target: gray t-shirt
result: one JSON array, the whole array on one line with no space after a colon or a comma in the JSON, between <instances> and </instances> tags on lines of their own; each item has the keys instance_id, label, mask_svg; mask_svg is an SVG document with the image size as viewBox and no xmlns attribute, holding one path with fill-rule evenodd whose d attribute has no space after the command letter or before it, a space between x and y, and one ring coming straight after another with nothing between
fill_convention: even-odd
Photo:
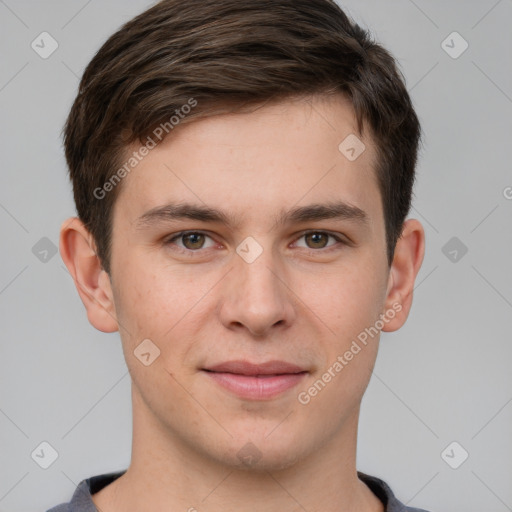
<instances>
[{"instance_id":1,"label":"gray t-shirt","mask_svg":"<svg viewBox=\"0 0 512 512\"><path fill-rule=\"evenodd\" d=\"M70 502L61 504L48 510L47 512L98 512L90 496L96 493L126 472L124 471L119 472L109 473L91 477L80 482L75 491ZM362 480L382 502L385 506L385 512L428 512L423 509L407 507L396 498L388 485L382 480L376 477L371 476L358 471L357 473L360 480Z\"/></svg>"}]
</instances>

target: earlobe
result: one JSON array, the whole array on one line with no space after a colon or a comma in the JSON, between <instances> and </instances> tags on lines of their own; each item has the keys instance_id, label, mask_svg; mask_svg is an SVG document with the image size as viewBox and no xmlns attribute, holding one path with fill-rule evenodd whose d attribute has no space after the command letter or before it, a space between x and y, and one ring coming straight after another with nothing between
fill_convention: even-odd
<instances>
[{"instance_id":1,"label":"earlobe","mask_svg":"<svg viewBox=\"0 0 512 512\"><path fill-rule=\"evenodd\" d=\"M80 219L73 217L62 224L60 235L60 250L61 256L73 279L78 292L87 312L89 322L97 329L103 332L114 332L118 330L112 290L109 276L102 267L96 252L93 238Z\"/></svg>"},{"instance_id":2,"label":"earlobe","mask_svg":"<svg viewBox=\"0 0 512 512\"><path fill-rule=\"evenodd\" d=\"M425 246L425 235L421 223L415 219L409 219L404 222L402 233L396 245L394 256L389 275L384 314L389 318L382 330L388 332L396 331L405 323L412 305L413 293L415 280L423 261Z\"/></svg>"}]
</instances>

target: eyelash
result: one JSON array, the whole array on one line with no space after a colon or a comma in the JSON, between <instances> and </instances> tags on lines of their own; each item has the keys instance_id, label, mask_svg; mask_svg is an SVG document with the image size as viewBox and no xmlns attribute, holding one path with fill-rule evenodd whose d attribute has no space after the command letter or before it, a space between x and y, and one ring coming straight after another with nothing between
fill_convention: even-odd
<instances>
[{"instance_id":1,"label":"eyelash","mask_svg":"<svg viewBox=\"0 0 512 512\"><path fill-rule=\"evenodd\" d=\"M311 234L322 234L335 239L338 243L325 248L315 249L305 247L301 248L305 250L310 254L315 253L328 253L334 250L339 249L339 245L350 245L347 241L332 233L327 231L315 230L308 230L301 233L301 234L297 240L299 240L305 236ZM186 235L195 234L201 234L213 240L212 237L205 232L198 230L190 230L188 231L183 231L173 235L164 241L164 245L175 245L172 243ZM194 250L176 246L179 252L182 252L190 254L198 253L207 249L200 249Z\"/></svg>"}]
</instances>

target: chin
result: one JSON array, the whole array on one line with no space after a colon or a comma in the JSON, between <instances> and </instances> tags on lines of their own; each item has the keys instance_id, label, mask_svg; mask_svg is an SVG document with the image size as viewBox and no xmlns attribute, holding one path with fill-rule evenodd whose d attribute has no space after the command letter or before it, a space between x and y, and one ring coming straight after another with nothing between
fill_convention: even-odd
<instances>
[{"instance_id":1,"label":"chin","mask_svg":"<svg viewBox=\"0 0 512 512\"><path fill-rule=\"evenodd\" d=\"M270 440L272 433L269 438L265 438L269 430L267 429L264 434L260 435L254 434L251 436L236 436L230 442L231 446L221 456L219 462L238 470L256 472L272 472L285 470L295 465L296 463L307 455L302 444L287 432L280 436L276 434L274 438ZM296 448L301 445L300 453Z\"/></svg>"}]
</instances>

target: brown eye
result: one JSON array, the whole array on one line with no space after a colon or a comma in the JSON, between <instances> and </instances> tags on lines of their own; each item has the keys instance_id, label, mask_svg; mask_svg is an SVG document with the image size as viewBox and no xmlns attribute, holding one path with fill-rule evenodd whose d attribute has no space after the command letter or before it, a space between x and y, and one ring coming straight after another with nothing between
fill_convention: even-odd
<instances>
[{"instance_id":1,"label":"brown eye","mask_svg":"<svg viewBox=\"0 0 512 512\"><path fill-rule=\"evenodd\" d=\"M197 249L201 249L204 243L205 236L201 233L191 233L182 235L180 235L184 246L188 249L192 250Z\"/></svg>"},{"instance_id":2,"label":"brown eye","mask_svg":"<svg viewBox=\"0 0 512 512\"><path fill-rule=\"evenodd\" d=\"M348 243L343 238L332 233L321 231L307 231L302 233L302 235L294 245L311 251L315 251L319 253L325 253L332 250L340 249Z\"/></svg>"},{"instance_id":3,"label":"brown eye","mask_svg":"<svg viewBox=\"0 0 512 512\"><path fill-rule=\"evenodd\" d=\"M308 241L307 246L314 249L323 248L327 246L329 236L331 236L326 233L320 232L311 232L313 233L308 233L304 235L305 239Z\"/></svg>"},{"instance_id":4,"label":"brown eye","mask_svg":"<svg viewBox=\"0 0 512 512\"><path fill-rule=\"evenodd\" d=\"M207 249L213 247L215 244L214 240L209 236L201 232L189 231L187 232L183 232L176 234L165 242L165 246L175 246L179 251L198 252L202 249Z\"/></svg>"}]
</instances>

